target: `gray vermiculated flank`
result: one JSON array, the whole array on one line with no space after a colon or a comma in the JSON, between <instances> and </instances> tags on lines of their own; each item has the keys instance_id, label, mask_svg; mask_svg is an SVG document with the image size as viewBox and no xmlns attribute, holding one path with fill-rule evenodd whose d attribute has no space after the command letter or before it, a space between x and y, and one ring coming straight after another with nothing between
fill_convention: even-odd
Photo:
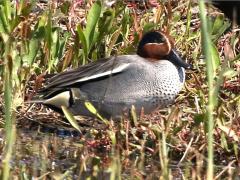
<instances>
[{"instance_id":1,"label":"gray vermiculated flank","mask_svg":"<svg viewBox=\"0 0 240 180\"><path fill-rule=\"evenodd\" d=\"M167 106L173 102L176 96L182 88L185 78L185 73L184 68L177 67L167 60L161 60L154 62L150 62L143 58L137 55L122 55L124 56L119 56L115 59L118 63L125 62L129 62L130 66L126 68L123 72L115 74L107 78L92 80L88 82L80 84L79 87L74 88L74 90L80 97L76 98L70 108L73 114L79 114L89 116L92 114L83 106L83 101L87 99L94 105L103 116L108 117L113 117L120 116L123 111L127 111L134 105L138 114L143 107L145 113L149 113L155 109Z\"/></svg>"}]
</instances>

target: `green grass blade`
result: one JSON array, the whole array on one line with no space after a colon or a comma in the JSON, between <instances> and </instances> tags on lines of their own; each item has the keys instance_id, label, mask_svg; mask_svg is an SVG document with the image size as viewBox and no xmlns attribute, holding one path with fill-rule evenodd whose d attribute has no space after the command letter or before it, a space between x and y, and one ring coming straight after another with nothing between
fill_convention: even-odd
<instances>
[{"instance_id":1,"label":"green grass blade","mask_svg":"<svg viewBox=\"0 0 240 180\"><path fill-rule=\"evenodd\" d=\"M4 59L5 63L4 70L4 101L5 107L4 105L5 121L5 127L6 137L5 152L3 162L3 180L5 180L9 179L10 171L10 162L15 141L15 127L13 126L15 122L15 117L13 111L13 84L12 74L13 66L13 60L10 55L11 53L11 42L8 38L8 40L5 45L6 45L5 50L6 50Z\"/></svg>"},{"instance_id":2,"label":"green grass blade","mask_svg":"<svg viewBox=\"0 0 240 180\"><path fill-rule=\"evenodd\" d=\"M86 64L87 59L88 55L88 51L89 51L88 49L87 40L85 35L80 25L78 25L77 28L78 35L80 40L82 44L83 52L83 61L82 63L83 65Z\"/></svg>"},{"instance_id":3,"label":"green grass blade","mask_svg":"<svg viewBox=\"0 0 240 180\"><path fill-rule=\"evenodd\" d=\"M100 115L97 110L92 104L91 102L87 101L84 103L86 107L92 114L97 115L95 116L102 120L105 124L109 124L107 120Z\"/></svg>"},{"instance_id":4,"label":"green grass blade","mask_svg":"<svg viewBox=\"0 0 240 180\"><path fill-rule=\"evenodd\" d=\"M8 34L10 30L10 26L7 21L7 19L3 11L4 7L3 9L3 6L0 6L0 32L2 37L4 41L5 42L6 42L8 38L7 34Z\"/></svg>"},{"instance_id":5,"label":"green grass blade","mask_svg":"<svg viewBox=\"0 0 240 180\"><path fill-rule=\"evenodd\" d=\"M36 39L31 39L28 45L28 53L23 56L23 62L24 62L31 66L33 64L38 52L39 48L39 41Z\"/></svg>"},{"instance_id":6,"label":"green grass blade","mask_svg":"<svg viewBox=\"0 0 240 180\"><path fill-rule=\"evenodd\" d=\"M214 105L216 105L217 92L215 91L214 86L214 79L216 67L213 66L217 65L215 63L216 58L214 49L213 48L212 43L210 39L209 30L207 25L208 25L205 12L205 5L203 0L199 0L200 9L200 13L202 36L202 40L203 44L202 45L206 60L207 70L206 75L207 73L208 85L209 89L208 94L207 114L208 124L208 160L207 179L210 179L209 180L213 179L214 170L213 157L214 159L213 147L213 143L214 139L213 138L214 118L213 113L214 115Z\"/></svg>"},{"instance_id":7,"label":"green grass blade","mask_svg":"<svg viewBox=\"0 0 240 180\"><path fill-rule=\"evenodd\" d=\"M4 7L4 12L8 20L12 19L11 18L11 1L9 0L5 0L3 1Z\"/></svg>"},{"instance_id":8,"label":"green grass blade","mask_svg":"<svg viewBox=\"0 0 240 180\"><path fill-rule=\"evenodd\" d=\"M80 127L79 126L77 122L72 114L67 108L66 106L61 106L61 108L65 116L71 125L81 133Z\"/></svg>"},{"instance_id":9,"label":"green grass blade","mask_svg":"<svg viewBox=\"0 0 240 180\"><path fill-rule=\"evenodd\" d=\"M100 16L101 12L101 3L100 1L96 1L98 2L94 3L89 12L87 17L87 21L86 30L85 28L84 32L86 39L88 50L90 49L92 45L92 41L94 37L95 31L96 26Z\"/></svg>"}]
</instances>

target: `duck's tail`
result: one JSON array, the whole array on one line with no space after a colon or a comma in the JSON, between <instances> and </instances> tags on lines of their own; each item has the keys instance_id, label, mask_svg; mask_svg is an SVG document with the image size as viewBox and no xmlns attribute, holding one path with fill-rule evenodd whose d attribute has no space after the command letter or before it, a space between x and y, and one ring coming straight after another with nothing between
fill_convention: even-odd
<instances>
[{"instance_id":1,"label":"duck's tail","mask_svg":"<svg viewBox=\"0 0 240 180\"><path fill-rule=\"evenodd\" d=\"M36 94L31 96L26 100L25 101L24 103L29 104L37 103L38 104L44 104L44 103L46 100L46 98L44 98L44 95L38 92Z\"/></svg>"},{"instance_id":2,"label":"duck's tail","mask_svg":"<svg viewBox=\"0 0 240 180\"><path fill-rule=\"evenodd\" d=\"M43 103L47 100L43 99L31 99L33 100L28 100L23 103L30 104L36 103L39 104L45 104Z\"/></svg>"}]
</instances>

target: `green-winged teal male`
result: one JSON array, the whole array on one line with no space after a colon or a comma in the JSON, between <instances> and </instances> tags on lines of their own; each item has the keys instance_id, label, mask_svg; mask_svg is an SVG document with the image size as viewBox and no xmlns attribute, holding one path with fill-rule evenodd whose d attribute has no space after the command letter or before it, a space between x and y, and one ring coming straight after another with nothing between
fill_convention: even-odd
<instances>
[{"instance_id":1,"label":"green-winged teal male","mask_svg":"<svg viewBox=\"0 0 240 180\"><path fill-rule=\"evenodd\" d=\"M61 106L65 106L71 111L73 115L94 116L85 106L84 103L86 100L92 103L101 115L107 118L117 118L121 116L123 112L128 112L130 108L134 105L138 115L143 109L144 113L149 113L158 108L162 108L172 103L179 92L182 88L185 80L185 70L192 66L183 61L173 47L173 41L171 37L164 33L159 31L152 31L145 34L138 45L137 54L133 55L123 55L110 57L93 62L81 67L58 74L48 80L44 88L39 93L37 102L48 106L53 109L61 112Z\"/></svg>"}]
</instances>

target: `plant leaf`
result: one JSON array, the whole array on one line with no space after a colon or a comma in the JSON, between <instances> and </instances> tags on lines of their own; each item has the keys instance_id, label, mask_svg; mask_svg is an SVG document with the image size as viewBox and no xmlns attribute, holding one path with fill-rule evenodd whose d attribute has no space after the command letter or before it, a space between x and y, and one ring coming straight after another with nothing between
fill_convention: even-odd
<instances>
[{"instance_id":1,"label":"plant leaf","mask_svg":"<svg viewBox=\"0 0 240 180\"><path fill-rule=\"evenodd\" d=\"M211 56L212 56L210 61L211 65L210 67L213 74L213 77L212 78L216 77L216 72L220 64L220 59L218 51L215 45L211 43L209 46L210 49L211 47Z\"/></svg>"},{"instance_id":2,"label":"plant leaf","mask_svg":"<svg viewBox=\"0 0 240 180\"><path fill-rule=\"evenodd\" d=\"M84 34L82 29L80 25L78 25L77 28L78 35L80 40L82 44L83 52L83 64L82 62L83 66L86 62L88 55L88 51L89 51L86 38L85 34Z\"/></svg>"},{"instance_id":3,"label":"plant leaf","mask_svg":"<svg viewBox=\"0 0 240 180\"><path fill-rule=\"evenodd\" d=\"M25 54L23 57L23 62L25 62L29 65L32 65L37 55L37 53L39 49L39 43L38 39L31 39L28 46L28 54Z\"/></svg>"},{"instance_id":4,"label":"plant leaf","mask_svg":"<svg viewBox=\"0 0 240 180\"><path fill-rule=\"evenodd\" d=\"M80 127L79 126L76 120L72 114L67 108L66 106L61 106L61 108L65 116L71 125L81 133Z\"/></svg>"},{"instance_id":5,"label":"plant leaf","mask_svg":"<svg viewBox=\"0 0 240 180\"><path fill-rule=\"evenodd\" d=\"M95 115L100 119L106 124L108 124L108 121L101 116L98 112L96 108L93 106L91 102L87 101L84 102L86 103L84 103L86 107L91 113Z\"/></svg>"},{"instance_id":6,"label":"plant leaf","mask_svg":"<svg viewBox=\"0 0 240 180\"><path fill-rule=\"evenodd\" d=\"M100 1L96 1L98 2L94 3L89 12L87 18L87 22L86 29L84 31L84 36L85 34L88 50L89 50L91 46L93 38L94 38L95 26L96 28L97 23L101 13L101 3Z\"/></svg>"}]
</instances>

